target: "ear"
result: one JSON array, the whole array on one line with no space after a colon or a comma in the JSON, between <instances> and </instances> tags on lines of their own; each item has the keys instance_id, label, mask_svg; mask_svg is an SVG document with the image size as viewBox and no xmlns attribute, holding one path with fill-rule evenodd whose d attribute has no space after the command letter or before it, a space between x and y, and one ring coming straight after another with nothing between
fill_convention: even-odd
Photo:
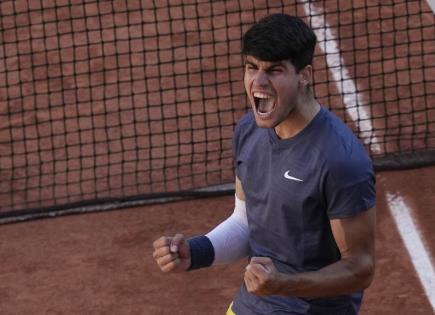
<instances>
[{"instance_id":1,"label":"ear","mask_svg":"<svg viewBox=\"0 0 435 315\"><path fill-rule=\"evenodd\" d=\"M301 84L303 86L310 86L312 83L312 76L313 70L311 65L308 65L299 71L299 84Z\"/></svg>"}]
</instances>

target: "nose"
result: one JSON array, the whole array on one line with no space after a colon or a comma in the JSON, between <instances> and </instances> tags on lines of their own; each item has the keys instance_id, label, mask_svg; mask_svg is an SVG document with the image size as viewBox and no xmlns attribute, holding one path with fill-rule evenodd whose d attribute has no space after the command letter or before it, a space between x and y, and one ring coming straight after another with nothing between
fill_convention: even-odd
<instances>
[{"instance_id":1,"label":"nose","mask_svg":"<svg viewBox=\"0 0 435 315\"><path fill-rule=\"evenodd\" d=\"M268 85L269 80L267 75L268 74L261 70L257 72L255 77L254 80L254 86L263 87Z\"/></svg>"}]
</instances>

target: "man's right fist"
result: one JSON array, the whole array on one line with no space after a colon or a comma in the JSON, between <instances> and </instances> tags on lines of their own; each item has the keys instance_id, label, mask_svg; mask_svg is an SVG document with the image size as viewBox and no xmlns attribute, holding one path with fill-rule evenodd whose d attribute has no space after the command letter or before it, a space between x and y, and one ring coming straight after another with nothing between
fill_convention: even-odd
<instances>
[{"instance_id":1,"label":"man's right fist","mask_svg":"<svg viewBox=\"0 0 435 315\"><path fill-rule=\"evenodd\" d=\"M173 237L169 237L163 236L156 240L153 244L154 249L153 256L157 263L160 269L164 272L179 272L186 271L190 267L191 263L190 251L190 247L187 241L185 241L183 234L177 234Z\"/></svg>"}]
</instances>

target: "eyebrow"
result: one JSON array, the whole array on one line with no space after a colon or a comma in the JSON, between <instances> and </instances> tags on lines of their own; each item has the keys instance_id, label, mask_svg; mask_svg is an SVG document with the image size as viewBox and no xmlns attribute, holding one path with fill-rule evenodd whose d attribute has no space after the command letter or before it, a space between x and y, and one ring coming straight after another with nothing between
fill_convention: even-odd
<instances>
[{"instance_id":1,"label":"eyebrow","mask_svg":"<svg viewBox=\"0 0 435 315\"><path fill-rule=\"evenodd\" d=\"M284 67L284 65L279 61L275 62L273 62L265 69L268 70L269 70L275 67L282 66L280 67ZM257 68L259 67L258 64L257 64L252 61L246 60L245 63L245 65L249 65L248 64L256 67Z\"/></svg>"},{"instance_id":2,"label":"eyebrow","mask_svg":"<svg viewBox=\"0 0 435 315\"><path fill-rule=\"evenodd\" d=\"M245 63L245 65L251 65L257 67L259 66L253 62L246 60Z\"/></svg>"}]
</instances>

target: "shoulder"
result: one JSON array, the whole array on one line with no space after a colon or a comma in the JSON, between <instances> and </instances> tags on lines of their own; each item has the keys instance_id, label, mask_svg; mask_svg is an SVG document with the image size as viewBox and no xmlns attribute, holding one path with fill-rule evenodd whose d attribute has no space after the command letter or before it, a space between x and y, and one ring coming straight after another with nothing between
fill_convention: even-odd
<instances>
[{"instance_id":1,"label":"shoulder","mask_svg":"<svg viewBox=\"0 0 435 315\"><path fill-rule=\"evenodd\" d=\"M256 125L255 120L254 113L253 115L252 111L249 111L243 115L237 123L235 129L235 133L240 133L244 131L246 132L246 129L250 129L254 127Z\"/></svg>"},{"instance_id":2,"label":"shoulder","mask_svg":"<svg viewBox=\"0 0 435 315\"><path fill-rule=\"evenodd\" d=\"M326 204L329 219L335 219L349 217L371 208L375 205L376 199L375 184L376 180L371 159L368 153L361 142L348 126L332 113L328 113L324 128L325 132L320 136L326 144L322 146L324 153L322 159L323 164L321 171L322 175L321 188Z\"/></svg>"},{"instance_id":3,"label":"shoulder","mask_svg":"<svg viewBox=\"0 0 435 315\"><path fill-rule=\"evenodd\" d=\"M348 126L332 113L327 112L325 122L325 132L322 137L326 145L322 148L325 152L324 157L325 166L328 173L336 183L350 184L370 179L373 175L373 168L371 159L367 151L361 142Z\"/></svg>"},{"instance_id":4,"label":"shoulder","mask_svg":"<svg viewBox=\"0 0 435 315\"><path fill-rule=\"evenodd\" d=\"M257 127L256 124L254 114L250 111L247 112L247 113L243 115L236 125L234 133L234 143L236 146L245 141L248 137L254 133Z\"/></svg>"},{"instance_id":5,"label":"shoulder","mask_svg":"<svg viewBox=\"0 0 435 315\"><path fill-rule=\"evenodd\" d=\"M269 141L266 141L268 137L268 132L266 128L259 128L256 123L254 115L250 110L240 119L236 126L233 137L233 150L234 156L236 161L241 160L246 160L250 156L256 152L260 150L267 150L263 147L268 145Z\"/></svg>"}]
</instances>

